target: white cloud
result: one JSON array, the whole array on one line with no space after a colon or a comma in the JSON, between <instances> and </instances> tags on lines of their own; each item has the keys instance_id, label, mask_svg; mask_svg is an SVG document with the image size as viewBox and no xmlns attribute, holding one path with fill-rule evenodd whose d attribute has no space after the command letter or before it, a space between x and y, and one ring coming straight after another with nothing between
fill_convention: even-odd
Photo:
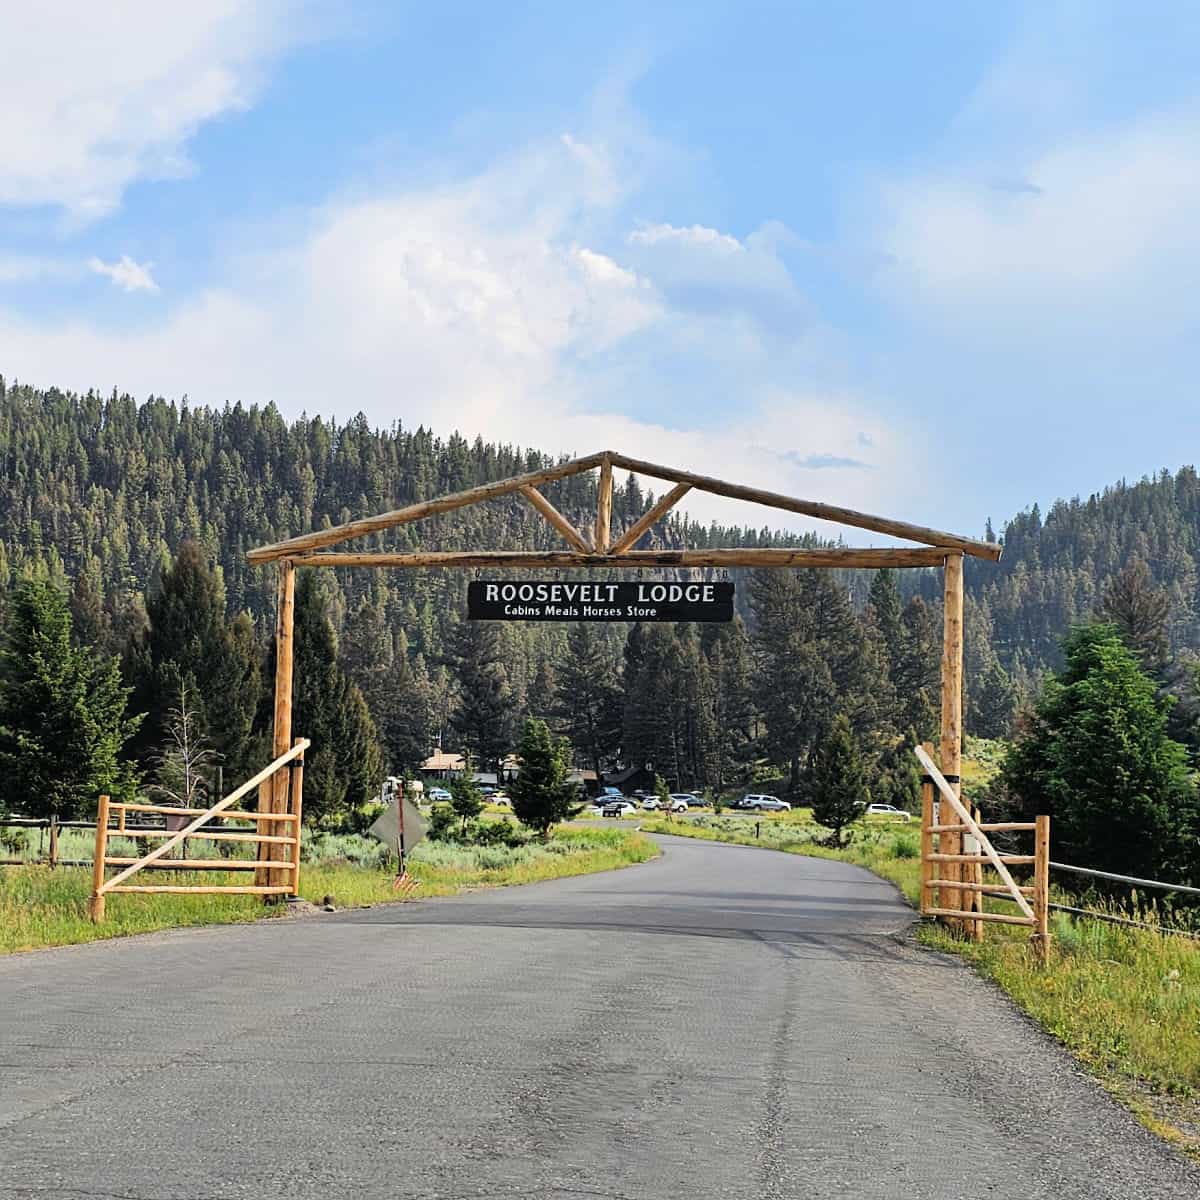
<instances>
[{"instance_id":1,"label":"white cloud","mask_svg":"<svg viewBox=\"0 0 1200 1200\"><path fill-rule=\"evenodd\" d=\"M661 275L621 261L627 249L620 203L626 182L600 144L575 137L535 145L458 184L331 203L292 246L271 255L230 263L225 285L180 301L153 323L113 331L80 319L48 326L0 309L0 343L6 347L5 372L39 383L190 397L200 403L275 401L285 413L365 411L371 420L481 435L550 451L586 453L607 447L784 492L866 508L894 508L897 488L913 499L911 480L920 476L909 440L895 421L882 422L856 397L815 390L787 355L764 351L751 314L735 309L698 314L673 299L661 259L651 263ZM743 242L712 230L713 245L734 244L729 287L745 289L759 271L782 296L794 290L771 251L769 230ZM681 370L730 378L735 388L716 412L701 413L694 397L672 375ZM777 525L790 519L726 500L695 495L687 508L702 517ZM862 431L871 431L870 471L810 470L803 463L864 456ZM718 288L721 273L709 262L707 278Z\"/></svg>"},{"instance_id":2,"label":"white cloud","mask_svg":"<svg viewBox=\"0 0 1200 1200\"><path fill-rule=\"evenodd\" d=\"M158 0L45 0L39 3L7 6L0 38L0 108L9 118L0 122L0 205L61 207L75 221L91 220L113 210L134 179L176 177L189 171L185 143L203 123L248 106L260 89L264 68L277 53L300 36L305 23L298 4L283 0L208 0L195 4L162 3Z\"/></svg>"},{"instance_id":3,"label":"white cloud","mask_svg":"<svg viewBox=\"0 0 1200 1200\"><path fill-rule=\"evenodd\" d=\"M112 263L106 263L98 257L93 257L88 264L90 270L94 273L106 276L117 286L126 292L148 291L156 293L159 289L151 273L154 263L139 264L124 254L119 260Z\"/></svg>"},{"instance_id":4,"label":"white cloud","mask_svg":"<svg viewBox=\"0 0 1200 1200\"><path fill-rule=\"evenodd\" d=\"M1040 324L1050 308L1067 324L1107 313L1141 321L1167 319L1195 278L1200 262L1200 228L1193 217L1200 200L1200 124L1191 112L1164 115L1095 132L1030 155L1018 172L1031 186L1019 190L998 188L963 170L934 172L890 186L883 199L887 215L881 241L894 261L893 284L920 303L987 321L1002 307L1025 315L1030 325Z\"/></svg>"},{"instance_id":5,"label":"white cloud","mask_svg":"<svg viewBox=\"0 0 1200 1200\"><path fill-rule=\"evenodd\" d=\"M813 313L778 252L781 247L800 243L786 227L771 221L743 240L706 226L677 227L669 224L650 224L633 231L626 240L635 263L678 307L700 313L743 313L753 318L765 330L791 338L800 335L813 322Z\"/></svg>"}]
</instances>

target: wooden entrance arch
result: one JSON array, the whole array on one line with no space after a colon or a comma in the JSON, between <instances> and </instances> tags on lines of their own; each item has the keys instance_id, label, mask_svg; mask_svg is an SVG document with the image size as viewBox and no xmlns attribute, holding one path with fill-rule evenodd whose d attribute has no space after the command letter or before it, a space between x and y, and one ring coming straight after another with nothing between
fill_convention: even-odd
<instances>
[{"instance_id":1,"label":"wooden entrance arch","mask_svg":"<svg viewBox=\"0 0 1200 1200\"><path fill-rule=\"evenodd\" d=\"M823 503L795 498L655 464L607 450L545 468L254 549L246 555L250 564L278 563L277 644L273 741L274 758L287 754L292 746L292 703L294 576L298 567L477 568L812 567L868 568L941 566L944 571L944 632L941 682L941 777L959 794L961 789L963 618L963 555L997 562L1002 550L997 544ZM741 547L699 550L637 550L641 538L691 490L729 497L918 543L916 547L795 549ZM427 517L513 493L519 493L558 533L570 549L559 551L425 551L406 553L329 551L335 546ZM614 467L674 484L640 519L614 536L611 518ZM538 490L542 485L595 469L599 471L597 511L593 527L579 529ZM274 787L261 791L259 812L287 813L288 788L281 772ZM962 855L962 832L941 832L940 850L947 855ZM964 893L953 890L942 905L960 910L971 906L958 900ZM949 862L941 873L951 881L959 867ZM276 868L264 868L268 885Z\"/></svg>"}]
</instances>

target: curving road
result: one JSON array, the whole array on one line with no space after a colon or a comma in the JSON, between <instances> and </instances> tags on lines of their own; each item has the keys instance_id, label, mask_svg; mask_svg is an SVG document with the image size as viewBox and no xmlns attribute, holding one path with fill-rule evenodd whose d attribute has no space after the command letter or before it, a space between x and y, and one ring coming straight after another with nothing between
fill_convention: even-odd
<instances>
[{"instance_id":1,"label":"curving road","mask_svg":"<svg viewBox=\"0 0 1200 1200\"><path fill-rule=\"evenodd\" d=\"M179 932L0 959L0 1197L163 1200L596 1197L623 1200L1032 1197L1173 1200L1200 1195L1200 1172L1137 1125L993 990L956 962L912 948L904 937L914 917L890 885L845 864L666 838L664 859L620 872L305 920Z\"/></svg>"}]
</instances>

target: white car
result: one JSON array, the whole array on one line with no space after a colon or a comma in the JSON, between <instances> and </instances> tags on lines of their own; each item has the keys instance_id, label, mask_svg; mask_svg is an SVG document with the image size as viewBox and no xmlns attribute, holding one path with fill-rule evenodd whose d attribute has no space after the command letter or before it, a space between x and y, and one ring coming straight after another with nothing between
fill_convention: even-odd
<instances>
[{"instance_id":1,"label":"white car","mask_svg":"<svg viewBox=\"0 0 1200 1200\"><path fill-rule=\"evenodd\" d=\"M734 807L745 810L764 811L791 811L791 804L773 796L762 794L749 794L736 801Z\"/></svg>"},{"instance_id":2,"label":"white car","mask_svg":"<svg viewBox=\"0 0 1200 1200\"><path fill-rule=\"evenodd\" d=\"M689 805L686 799L680 796L672 796L670 800L669 809L670 813L686 813L689 809Z\"/></svg>"},{"instance_id":3,"label":"white car","mask_svg":"<svg viewBox=\"0 0 1200 1200\"><path fill-rule=\"evenodd\" d=\"M641 799L641 806L644 811L657 811L661 806L658 796L647 796Z\"/></svg>"},{"instance_id":4,"label":"white car","mask_svg":"<svg viewBox=\"0 0 1200 1200\"><path fill-rule=\"evenodd\" d=\"M502 792L497 792L486 799L489 804L505 808L511 809L511 801L508 795Z\"/></svg>"},{"instance_id":5,"label":"white car","mask_svg":"<svg viewBox=\"0 0 1200 1200\"><path fill-rule=\"evenodd\" d=\"M871 803L866 808L866 815L891 819L907 823L913 818L911 814L894 806L883 803Z\"/></svg>"}]
</instances>

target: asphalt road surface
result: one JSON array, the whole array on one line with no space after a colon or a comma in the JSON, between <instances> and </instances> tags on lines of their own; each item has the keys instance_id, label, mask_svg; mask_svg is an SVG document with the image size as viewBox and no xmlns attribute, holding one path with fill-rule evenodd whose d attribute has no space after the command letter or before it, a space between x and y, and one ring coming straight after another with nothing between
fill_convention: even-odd
<instances>
[{"instance_id":1,"label":"asphalt road surface","mask_svg":"<svg viewBox=\"0 0 1200 1200\"><path fill-rule=\"evenodd\" d=\"M995 991L958 963L915 948L904 938L913 916L889 885L845 864L666 838L662 860L619 872L309 919L162 934L0 959L0 1197L207 1200L230 1198L606 1198L612 1200L823 1198L1111 1197L1129 1200L1200 1197L1200 1171L1140 1128Z\"/></svg>"}]
</instances>

